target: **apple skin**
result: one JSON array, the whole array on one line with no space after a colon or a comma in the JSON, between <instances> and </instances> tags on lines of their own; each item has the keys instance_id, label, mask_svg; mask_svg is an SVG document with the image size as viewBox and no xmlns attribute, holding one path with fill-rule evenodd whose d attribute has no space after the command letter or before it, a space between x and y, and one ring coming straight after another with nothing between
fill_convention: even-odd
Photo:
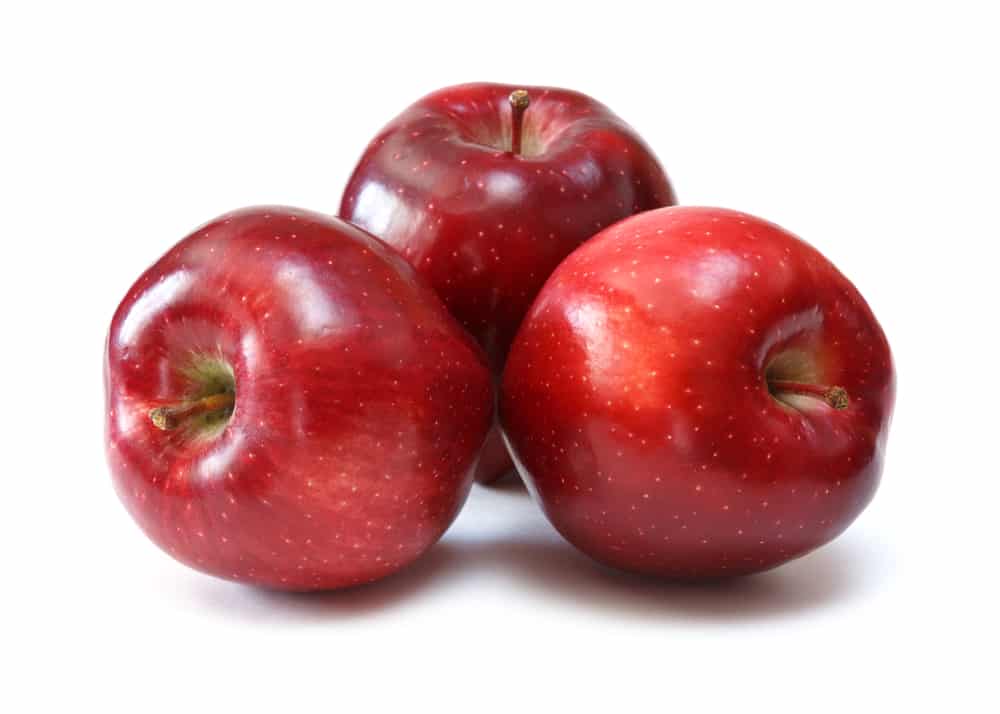
<instances>
[{"instance_id":1,"label":"apple skin","mask_svg":"<svg viewBox=\"0 0 1000 714\"><path fill-rule=\"evenodd\" d=\"M286 590L331 589L373 581L406 566L432 545L452 522L468 494L478 453L493 419L491 378L485 355L406 262L374 237L340 220L293 208L259 207L232 212L202 226L170 250L134 284L112 318L105 362L107 454L116 491L132 516L152 540L182 563L222 578ZM166 405L191 403L221 371L230 374L236 402L230 416L216 412L211 429L196 420L169 431L154 427L150 411Z\"/></svg>"},{"instance_id":2,"label":"apple skin","mask_svg":"<svg viewBox=\"0 0 1000 714\"><path fill-rule=\"evenodd\" d=\"M596 232L632 214L676 203L672 188L656 157L634 130L599 102L575 91L544 87L525 87L531 102L523 116L523 151L512 154L510 93L521 86L477 83L444 88L419 100L386 126L369 145L345 188L339 215L379 237L400 251L432 285L452 312L486 350L498 380L516 330L541 286L560 261ZM512 468L497 429L487 443L476 479L489 482Z\"/></svg>"},{"instance_id":3,"label":"apple skin","mask_svg":"<svg viewBox=\"0 0 1000 714\"><path fill-rule=\"evenodd\" d=\"M677 579L714 578L760 572L806 553L839 535L872 499L881 474L894 397L894 371L888 343L876 319L855 287L815 249L774 224L731 210L677 206L650 212L620 222L587 242L557 268L535 301L511 350L502 382L501 421L519 471L552 523L567 540L597 560L623 570ZM836 409L819 397L771 391L780 379L844 388L850 397L846 408Z\"/></svg>"}]
</instances>

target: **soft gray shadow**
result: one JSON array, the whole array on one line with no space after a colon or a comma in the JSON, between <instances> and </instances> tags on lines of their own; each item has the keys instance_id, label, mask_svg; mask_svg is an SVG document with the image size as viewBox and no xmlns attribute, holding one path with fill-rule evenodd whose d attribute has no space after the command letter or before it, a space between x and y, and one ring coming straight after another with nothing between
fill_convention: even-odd
<instances>
[{"instance_id":1,"label":"soft gray shadow","mask_svg":"<svg viewBox=\"0 0 1000 714\"><path fill-rule=\"evenodd\" d=\"M515 538L472 541L446 538L412 566L380 582L334 592L299 594L263 590L215 581L201 593L211 606L256 622L280 620L303 621L362 618L384 612L421 598L438 594L463 577L473 577L484 570L509 575L513 587L572 608L652 622L684 622L729 623L791 617L833 606L841 606L879 587L892 573L892 558L875 544L841 539L805 557L771 571L752 576L705 583L677 583L618 572L597 564L536 523L531 523Z\"/></svg>"},{"instance_id":2,"label":"soft gray shadow","mask_svg":"<svg viewBox=\"0 0 1000 714\"><path fill-rule=\"evenodd\" d=\"M845 603L880 585L891 572L891 563L885 553L868 545L862 550L856 542L841 539L800 559L773 570L751 576L702 583L672 582L615 571L593 561L561 542L548 539L544 542L520 540L484 545L477 558L480 567L485 567L485 561L510 570L524 586L564 600L570 606L616 613L630 618L675 619L727 622L786 617Z\"/></svg>"}]
</instances>

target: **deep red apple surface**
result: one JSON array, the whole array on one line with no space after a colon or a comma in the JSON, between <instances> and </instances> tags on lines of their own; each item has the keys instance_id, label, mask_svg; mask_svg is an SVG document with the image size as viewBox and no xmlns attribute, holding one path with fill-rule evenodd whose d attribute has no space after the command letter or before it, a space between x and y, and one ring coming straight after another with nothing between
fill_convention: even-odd
<instances>
[{"instance_id":1,"label":"deep red apple surface","mask_svg":"<svg viewBox=\"0 0 1000 714\"><path fill-rule=\"evenodd\" d=\"M476 456L492 421L491 379L484 354L405 261L370 235L340 220L292 208L266 207L236 211L206 224L176 245L135 283L115 313L108 336L105 369L107 453L117 493L147 536L176 558L193 567L224 578L283 589L304 590L335 588L371 581L398 570L430 547L451 523L469 492Z\"/></svg>"},{"instance_id":2,"label":"deep red apple surface","mask_svg":"<svg viewBox=\"0 0 1000 714\"><path fill-rule=\"evenodd\" d=\"M825 544L845 529L871 500L880 477L894 397L894 374L888 342L869 308L854 286L812 247L775 225L739 212L710 208L678 207L654 211L622 221L586 243L557 268L534 303L511 350L502 384L501 419L521 474L556 528L572 543L596 559L625 570L678 578L698 578L745 574L770 568Z\"/></svg>"},{"instance_id":3,"label":"deep red apple surface","mask_svg":"<svg viewBox=\"0 0 1000 714\"><path fill-rule=\"evenodd\" d=\"M631 214L675 203L673 191L657 159L636 133L606 107L583 94L563 89L468 83L440 90L418 101L384 128L367 148L343 195L340 215L393 245L429 280L451 311L486 349L497 377L521 320L544 281L563 258L599 230ZM490 481L512 467L497 430L487 442L477 479Z\"/></svg>"}]
</instances>

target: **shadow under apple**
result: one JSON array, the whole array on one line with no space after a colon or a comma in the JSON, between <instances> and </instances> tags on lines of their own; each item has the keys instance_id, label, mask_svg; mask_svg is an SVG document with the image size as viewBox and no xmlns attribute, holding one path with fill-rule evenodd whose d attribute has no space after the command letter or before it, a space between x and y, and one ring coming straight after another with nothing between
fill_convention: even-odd
<instances>
[{"instance_id":1,"label":"shadow under apple","mask_svg":"<svg viewBox=\"0 0 1000 714\"><path fill-rule=\"evenodd\" d=\"M843 603L878 585L889 572L880 553L867 548L859 554L857 542L839 541L784 566L757 575L707 582L673 582L616 571L595 562L561 542L514 540L491 546L485 558L492 559L493 567L505 567L518 577L521 584L546 596L561 598L574 607L609 611L625 617L649 620L691 620L731 622L790 616Z\"/></svg>"},{"instance_id":2,"label":"shadow under apple","mask_svg":"<svg viewBox=\"0 0 1000 714\"><path fill-rule=\"evenodd\" d=\"M510 578L512 588L522 588L534 598L563 604L568 608L582 609L651 622L684 622L697 621L723 623L789 617L845 603L877 587L891 573L891 559L875 545L846 536L811 554L776 569L753 576L703 583L676 583L614 571L589 559L566 543L546 524L531 516L501 537L471 539L452 533L409 568L382 581L341 591L306 594L282 593L214 581L200 592L215 608L259 622L276 620L308 621L375 616L426 597L442 594L463 578L476 576L485 570ZM520 499L515 488L508 498Z\"/></svg>"}]
</instances>

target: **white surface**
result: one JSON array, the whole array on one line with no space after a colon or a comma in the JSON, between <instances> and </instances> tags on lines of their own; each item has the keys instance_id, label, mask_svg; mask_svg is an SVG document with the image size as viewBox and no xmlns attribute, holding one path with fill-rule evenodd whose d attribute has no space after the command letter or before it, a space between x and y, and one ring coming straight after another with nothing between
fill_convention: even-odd
<instances>
[{"instance_id":1,"label":"white surface","mask_svg":"<svg viewBox=\"0 0 1000 714\"><path fill-rule=\"evenodd\" d=\"M666 4L616 2L591 8L508 1L487 4L363 3L336 11L334 3L172 3L154 11L133 3L17 3L0 17L0 201L3 207L3 410L2 711L473 711L862 711L876 704L907 712L915 704L953 711L996 711L997 424L998 138L996 23L986 13L989 3L940 3L936 12L915 3ZM600 570L559 540L522 492L478 490L443 542L413 570L370 588L309 598L267 594L199 575L171 561L141 536L112 493L102 454L101 344L112 310L141 270L198 223L237 206L271 201L333 212L352 164L380 125L428 90L471 79L563 85L594 94L633 124L661 156L683 201L744 209L776 221L818 246L856 282L883 323L898 361L899 395L882 490L869 510L836 544L775 572L724 587L689 588L643 583Z\"/></svg>"}]
</instances>

